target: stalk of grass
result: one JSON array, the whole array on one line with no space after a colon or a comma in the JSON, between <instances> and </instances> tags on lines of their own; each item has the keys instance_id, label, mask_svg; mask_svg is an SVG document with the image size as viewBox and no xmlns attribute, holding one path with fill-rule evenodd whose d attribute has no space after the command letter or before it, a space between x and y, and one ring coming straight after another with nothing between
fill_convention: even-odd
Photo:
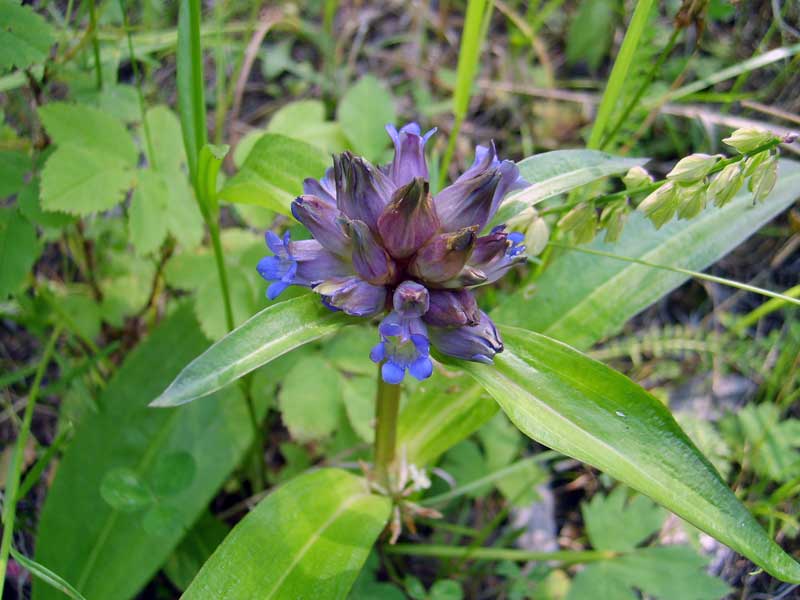
<instances>
[{"instance_id":1,"label":"stalk of grass","mask_svg":"<svg viewBox=\"0 0 800 600\"><path fill-rule=\"evenodd\" d=\"M95 0L89 0L88 4L89 12L90 24L89 26L92 31L92 40L95 69L96 85L98 90L102 90L103 86L102 63L101 65L99 42L97 31L97 25L96 4Z\"/></svg>"},{"instance_id":2,"label":"stalk of grass","mask_svg":"<svg viewBox=\"0 0 800 600\"><path fill-rule=\"evenodd\" d=\"M554 561L565 565L578 564L607 560L618 556L618 552L591 550L577 551L565 550L549 552L516 549L487 547L473 548L458 546L423 544L398 544L384 546L383 551L387 554L462 559L467 557L473 560L508 561L522 562L537 561Z\"/></svg>"},{"instance_id":3,"label":"stalk of grass","mask_svg":"<svg viewBox=\"0 0 800 600\"><path fill-rule=\"evenodd\" d=\"M640 0L638 1L619 52L616 58L591 131L587 147L591 149L600 149L602 139L621 94L637 49L641 40L655 0Z\"/></svg>"},{"instance_id":4,"label":"stalk of grass","mask_svg":"<svg viewBox=\"0 0 800 600\"><path fill-rule=\"evenodd\" d=\"M25 556L17 551L12 546L11 554L18 563L36 577L73 600L86 600L86 598L72 585L57 574L53 572L46 567Z\"/></svg>"},{"instance_id":5,"label":"stalk of grass","mask_svg":"<svg viewBox=\"0 0 800 600\"><path fill-rule=\"evenodd\" d=\"M2 541L0 543L0 597L2 597L8 563L9 554L11 550L16 512L18 493L22 469L23 454L29 438L32 419L44 374L54 352L56 343L61 333L60 323L54 329L47 342L30 390L22 422L15 446L13 456L8 471L2 515L3 527Z\"/></svg>"},{"instance_id":6,"label":"stalk of grass","mask_svg":"<svg viewBox=\"0 0 800 600\"><path fill-rule=\"evenodd\" d=\"M454 121L453 126L439 172L439 190L443 185L454 153L456 141L462 124L467 114L471 97L473 85L478 68L481 47L487 31L493 8L493 0L469 0L468 3L459 52L456 83L453 99L453 109Z\"/></svg>"}]
</instances>

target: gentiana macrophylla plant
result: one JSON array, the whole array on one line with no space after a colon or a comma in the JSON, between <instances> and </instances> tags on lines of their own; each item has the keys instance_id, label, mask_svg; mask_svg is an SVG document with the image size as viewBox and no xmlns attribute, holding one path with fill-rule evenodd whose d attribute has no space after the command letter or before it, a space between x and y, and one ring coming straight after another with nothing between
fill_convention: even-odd
<instances>
[{"instance_id":1,"label":"gentiana macrophylla plant","mask_svg":"<svg viewBox=\"0 0 800 600\"><path fill-rule=\"evenodd\" d=\"M456 180L433 197L429 190L429 172L424 153L425 144L435 130L423 134L415 122L398 129L386 126L395 148L394 161L380 168L348 152L335 157L333 166L321 180L305 179L304 194L292 202L292 215L309 230L314 240L291 241L288 230L282 238L270 231L265 238L273 255L261 259L257 271L270 283L266 294L273 300L292 284L311 288L329 309L357 317L370 318L386 314L378 327L380 338L369 357L380 365L383 382L399 385L407 372L420 381L431 376L430 345L450 357L491 364L493 356L503 349L501 337L489 316L479 308L471 288L493 283L515 265L526 260L522 233L508 233L502 224L481 235L507 193L527 186L514 162L499 159L493 145L477 147L474 163Z\"/></svg>"}]
</instances>

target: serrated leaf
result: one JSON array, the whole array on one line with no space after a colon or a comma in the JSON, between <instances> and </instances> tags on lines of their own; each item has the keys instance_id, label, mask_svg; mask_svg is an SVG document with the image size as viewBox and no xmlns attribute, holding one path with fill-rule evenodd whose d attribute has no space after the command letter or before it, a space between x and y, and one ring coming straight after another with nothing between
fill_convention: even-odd
<instances>
[{"instance_id":1,"label":"serrated leaf","mask_svg":"<svg viewBox=\"0 0 800 600\"><path fill-rule=\"evenodd\" d=\"M282 419L295 440L303 442L328 437L337 426L342 408L341 378L337 371L318 355L312 355L301 360L293 366L284 379L279 395Z\"/></svg>"},{"instance_id":2,"label":"serrated leaf","mask_svg":"<svg viewBox=\"0 0 800 600\"><path fill-rule=\"evenodd\" d=\"M318 148L304 142L276 134L265 134L256 143L238 173L228 180L220 192L220 199L230 202L261 205L286 215L291 215L290 204L302 191L302 180L308 177L321 178L331 162L324 152Z\"/></svg>"},{"instance_id":3,"label":"serrated leaf","mask_svg":"<svg viewBox=\"0 0 800 600\"><path fill-rule=\"evenodd\" d=\"M582 512L588 536L594 548L600 550L608 550L624 552L633 550L637 546L659 530L666 516L661 509L644 496L636 495L629 499L625 486L619 486L608 496L596 493L589 502L582 503Z\"/></svg>"},{"instance_id":4,"label":"serrated leaf","mask_svg":"<svg viewBox=\"0 0 800 600\"><path fill-rule=\"evenodd\" d=\"M518 428L534 439L558 451L593 465L651 498L745 556L776 577L791 582L800 582L800 565L775 544L679 427L663 404L621 374L565 345L539 334L505 326L501 329L506 349L496 356L494 366L463 363L463 367L487 389Z\"/></svg>"},{"instance_id":5,"label":"serrated leaf","mask_svg":"<svg viewBox=\"0 0 800 600\"><path fill-rule=\"evenodd\" d=\"M340 312L333 312L324 307L316 294L308 294L303 296L275 304L263 310L226 336L186 366L164 392L150 406L177 406L212 393L244 375L295 348L338 329L350 320Z\"/></svg>"},{"instance_id":6,"label":"serrated leaf","mask_svg":"<svg viewBox=\"0 0 800 600\"><path fill-rule=\"evenodd\" d=\"M74 222L76 217L64 213L44 211L41 207L39 183L38 180L34 180L18 193L17 202L20 211L27 219L34 223L43 227L54 228L61 228Z\"/></svg>"},{"instance_id":7,"label":"serrated leaf","mask_svg":"<svg viewBox=\"0 0 800 600\"><path fill-rule=\"evenodd\" d=\"M146 255L158 249L166 238L167 232L166 216L169 198L169 192L166 181L159 173L150 169L139 171L137 183L128 212L129 237L138 255Z\"/></svg>"},{"instance_id":8,"label":"serrated leaf","mask_svg":"<svg viewBox=\"0 0 800 600\"><path fill-rule=\"evenodd\" d=\"M51 26L29 6L22 6L17 0L0 0L0 73L13 67L24 69L35 63L44 61L48 56L50 47L54 41L53 31Z\"/></svg>"},{"instance_id":9,"label":"serrated leaf","mask_svg":"<svg viewBox=\"0 0 800 600\"><path fill-rule=\"evenodd\" d=\"M13 207L0 207L0 301L5 299L21 287L26 277L30 272L38 256L40 248L36 235L36 229Z\"/></svg>"},{"instance_id":10,"label":"serrated leaf","mask_svg":"<svg viewBox=\"0 0 800 600\"><path fill-rule=\"evenodd\" d=\"M124 125L116 118L98 109L84 105L55 102L42 106L38 111L46 130L55 144L60 145L68 144L81 147L85 150L108 160L113 157L126 166L135 167L138 157L138 152L133 140Z\"/></svg>"},{"instance_id":11,"label":"serrated leaf","mask_svg":"<svg viewBox=\"0 0 800 600\"><path fill-rule=\"evenodd\" d=\"M73 144L63 144L56 149L46 162L41 177L41 202L43 210L58 211L76 215L85 215L110 209L121 202L133 181L134 173L131 168L114 155L104 155Z\"/></svg>"},{"instance_id":12,"label":"serrated leaf","mask_svg":"<svg viewBox=\"0 0 800 600\"><path fill-rule=\"evenodd\" d=\"M382 161L390 140L384 129L387 124L394 124L397 118L394 100L382 83L372 75L366 75L346 91L339 104L337 111L337 117L345 135L350 142L356 154L363 156L374 163Z\"/></svg>"},{"instance_id":13,"label":"serrated leaf","mask_svg":"<svg viewBox=\"0 0 800 600\"><path fill-rule=\"evenodd\" d=\"M391 503L387 498L370 494L363 479L337 469L322 469L298 477L268 496L238 524L204 566L182 598L186 600L239 600L245 598L308 598L345 599L373 545L389 518Z\"/></svg>"}]
</instances>

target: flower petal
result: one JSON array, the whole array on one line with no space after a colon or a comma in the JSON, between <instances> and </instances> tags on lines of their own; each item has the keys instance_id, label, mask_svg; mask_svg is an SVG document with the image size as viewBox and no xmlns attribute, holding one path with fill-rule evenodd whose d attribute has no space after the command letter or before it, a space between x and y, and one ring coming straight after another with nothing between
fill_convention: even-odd
<instances>
[{"instance_id":1,"label":"flower petal","mask_svg":"<svg viewBox=\"0 0 800 600\"><path fill-rule=\"evenodd\" d=\"M334 278L324 281L313 288L315 292L321 294L329 305L343 311L347 314L355 316L371 316L381 313L386 307L386 288L382 286L375 286L355 276Z\"/></svg>"},{"instance_id":2,"label":"flower petal","mask_svg":"<svg viewBox=\"0 0 800 600\"><path fill-rule=\"evenodd\" d=\"M427 182L418 177L396 190L391 200L378 219L377 226L385 247L394 258L405 258L410 256L435 234L439 227L439 220L435 211Z\"/></svg>"},{"instance_id":3,"label":"flower petal","mask_svg":"<svg viewBox=\"0 0 800 600\"><path fill-rule=\"evenodd\" d=\"M303 190L305 194L316 196L325 202L336 206L336 188L334 176L334 169L331 167L326 170L326 172L322 179L318 180L311 178L305 179L303 183Z\"/></svg>"},{"instance_id":4,"label":"flower petal","mask_svg":"<svg viewBox=\"0 0 800 600\"><path fill-rule=\"evenodd\" d=\"M473 326L478 324L480 320L480 313L475 296L468 290L463 289L459 290L430 290L429 310L423 315L423 321L427 324L441 327L454 326Z\"/></svg>"},{"instance_id":5,"label":"flower petal","mask_svg":"<svg viewBox=\"0 0 800 600\"><path fill-rule=\"evenodd\" d=\"M432 327L428 329L431 342L441 353L457 358L490 364L494 355L503 350L503 344L494 324L486 314L481 311L479 323L475 326L443 328L439 327Z\"/></svg>"},{"instance_id":6,"label":"flower petal","mask_svg":"<svg viewBox=\"0 0 800 600\"><path fill-rule=\"evenodd\" d=\"M377 241L364 221L354 220L346 223L345 227L348 235L352 242L352 261L357 273L365 280L372 284L379 285L388 283L395 278L396 271L395 264L384 249Z\"/></svg>"},{"instance_id":7,"label":"flower petal","mask_svg":"<svg viewBox=\"0 0 800 600\"><path fill-rule=\"evenodd\" d=\"M396 187L389 177L363 158L354 156L349 151L334 157L334 174L336 185L336 199L339 210L351 219L364 221L374 231L377 225L377 220L395 191Z\"/></svg>"},{"instance_id":8,"label":"flower petal","mask_svg":"<svg viewBox=\"0 0 800 600\"><path fill-rule=\"evenodd\" d=\"M424 153L424 146L427 140L436 132L435 128L428 131L424 136L420 135L419 125L415 123L409 123L401 128L398 132L394 125L388 124L385 129L394 143L395 151L394 159L389 168L389 175L398 187L406 185L413 179L418 177L428 181L429 175Z\"/></svg>"},{"instance_id":9,"label":"flower petal","mask_svg":"<svg viewBox=\"0 0 800 600\"><path fill-rule=\"evenodd\" d=\"M419 251L410 265L409 272L427 282L435 283L447 281L457 276L465 265L473 249L477 237L475 227L467 227L455 232L440 234L430 239Z\"/></svg>"},{"instance_id":10,"label":"flower petal","mask_svg":"<svg viewBox=\"0 0 800 600\"><path fill-rule=\"evenodd\" d=\"M306 227L315 239L326 249L338 255L345 256L349 255L351 246L349 237L345 231L342 214L335 205L324 200L317 196L308 194L296 198L292 203L291 208L293 216Z\"/></svg>"}]
</instances>

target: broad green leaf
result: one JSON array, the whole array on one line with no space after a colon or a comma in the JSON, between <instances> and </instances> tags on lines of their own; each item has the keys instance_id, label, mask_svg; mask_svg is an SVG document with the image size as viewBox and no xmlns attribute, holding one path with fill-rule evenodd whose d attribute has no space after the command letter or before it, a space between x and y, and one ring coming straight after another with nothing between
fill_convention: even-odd
<instances>
[{"instance_id":1,"label":"broad green leaf","mask_svg":"<svg viewBox=\"0 0 800 600\"><path fill-rule=\"evenodd\" d=\"M166 224L169 231L185 249L191 249L196 247L201 243L204 233L204 223L198 206L185 174L180 171L163 173L169 192L166 216Z\"/></svg>"},{"instance_id":2,"label":"broad green leaf","mask_svg":"<svg viewBox=\"0 0 800 600\"><path fill-rule=\"evenodd\" d=\"M151 167L163 172L174 172L179 170L186 162L185 150L181 140L181 129L179 119L167 106L160 105L148 109L145 116L145 120L152 143L153 155L148 157Z\"/></svg>"},{"instance_id":3,"label":"broad green leaf","mask_svg":"<svg viewBox=\"0 0 800 600\"><path fill-rule=\"evenodd\" d=\"M535 282L516 291L491 314L497 322L537 331L583 349L618 331L627 320L685 281L688 276L613 259L574 252L559 255ZM670 223L657 230L638 214L631 215L619 241L613 245L597 241L588 247L655 263L695 270L702 270L725 255L795 201L800 180L800 163L784 160L780 163L778 183L765 202L754 206L751 193L743 192L723 208L710 207L695 219Z\"/></svg>"},{"instance_id":4,"label":"broad green leaf","mask_svg":"<svg viewBox=\"0 0 800 600\"><path fill-rule=\"evenodd\" d=\"M141 480L137 472L127 467L119 467L108 470L100 483L100 494L105 502L113 509L122 512L136 512L152 504L154 499L147 487Z\"/></svg>"},{"instance_id":5,"label":"broad green leaf","mask_svg":"<svg viewBox=\"0 0 800 600\"><path fill-rule=\"evenodd\" d=\"M129 237L138 255L146 255L158 249L166 238L167 232L166 214L169 200L169 191L165 179L157 172L151 169L139 171L137 185L134 192L128 212Z\"/></svg>"},{"instance_id":6,"label":"broad green leaf","mask_svg":"<svg viewBox=\"0 0 800 600\"><path fill-rule=\"evenodd\" d=\"M218 342L186 366L170 385L151 405L163 407L180 405L212 393L244 375L295 348L336 330L349 320L341 312L333 312L323 306L316 294L308 294L275 304L261 311Z\"/></svg>"},{"instance_id":7,"label":"broad green leaf","mask_svg":"<svg viewBox=\"0 0 800 600\"><path fill-rule=\"evenodd\" d=\"M0 199L4 198L17 193L25 187L25 177L32 167L32 162L30 157L26 153L19 151L0 151Z\"/></svg>"},{"instance_id":8,"label":"broad green leaf","mask_svg":"<svg viewBox=\"0 0 800 600\"><path fill-rule=\"evenodd\" d=\"M342 408L342 398L341 379L339 373L318 354L313 354L298 361L287 373L279 394L279 400L282 419L292 435L292 439L303 442L326 437L333 432L338 423Z\"/></svg>"},{"instance_id":9,"label":"broad green leaf","mask_svg":"<svg viewBox=\"0 0 800 600\"><path fill-rule=\"evenodd\" d=\"M266 207L286 215L291 215L290 204L302 191L302 182L306 177L321 178L331 161L322 150L304 142L281 135L269 133L262 136L256 143L238 173L228 180L220 192L220 199L235 203L254 204Z\"/></svg>"},{"instance_id":10,"label":"broad green leaf","mask_svg":"<svg viewBox=\"0 0 800 600\"><path fill-rule=\"evenodd\" d=\"M178 309L129 355L96 402L101 410L84 415L60 464L41 513L36 548L36 560L61 575L90 600L114 600L132 598L161 566L251 446L252 436L248 411L237 386L219 394L219 399L169 411L152 410L146 404L171 380L181 367L207 345L188 305ZM152 503L130 512L117 511L108 503L109 487L120 468L130 473L152 496ZM34 585L35 600L62 598L59 593L43 585ZM175 474L182 491L163 486L164 472L167 468ZM185 453L192 456L195 467L189 486L186 467ZM133 485L121 497L129 499ZM119 498L120 486L111 486ZM256 408L263 415L263 403Z\"/></svg>"},{"instance_id":11,"label":"broad green leaf","mask_svg":"<svg viewBox=\"0 0 800 600\"><path fill-rule=\"evenodd\" d=\"M481 452L479 446L473 441L468 439L461 442L449 450L444 456L440 467L453 478L457 487L460 487L483 478L489 473L485 458ZM471 498L477 498L487 494L492 488L488 485L483 485L469 491L467 495Z\"/></svg>"},{"instance_id":12,"label":"broad green leaf","mask_svg":"<svg viewBox=\"0 0 800 600\"><path fill-rule=\"evenodd\" d=\"M539 334L505 326L502 330L506 350L495 357L495 366L466 363L462 366L492 395L514 424L528 436L551 448L594 466L643 493L745 556L774 576L787 581L800 582L800 566L774 543L680 428L662 403L621 374L563 344Z\"/></svg>"},{"instance_id":13,"label":"broad green leaf","mask_svg":"<svg viewBox=\"0 0 800 600\"><path fill-rule=\"evenodd\" d=\"M44 211L41 207L39 184L38 180L34 180L18 193L17 200L18 206L23 215L32 222L43 227L59 229L68 225L75 221L75 217L64 213Z\"/></svg>"},{"instance_id":14,"label":"broad green leaf","mask_svg":"<svg viewBox=\"0 0 800 600\"><path fill-rule=\"evenodd\" d=\"M626 486L619 486L608 496L599 493L594 495L590 501L582 504L582 513L590 541L595 549L623 552L631 551L660 529L665 519L665 512L644 496L636 495L628 499Z\"/></svg>"},{"instance_id":15,"label":"broad green leaf","mask_svg":"<svg viewBox=\"0 0 800 600\"><path fill-rule=\"evenodd\" d=\"M280 488L265 499L238 524L204 566L183 596L183 600L214 600L320 598L333 600L346 598L376 539L388 521L392 504L387 498L370 494L364 479L337 469L323 469L299 476Z\"/></svg>"},{"instance_id":16,"label":"broad green leaf","mask_svg":"<svg viewBox=\"0 0 800 600\"><path fill-rule=\"evenodd\" d=\"M272 116L267 127L267 132L279 134L301 140L318 147L327 153L342 152L347 146L347 142L340 124L333 121L327 121L325 117L325 107L322 101L316 100L299 100L285 105Z\"/></svg>"},{"instance_id":17,"label":"broad green leaf","mask_svg":"<svg viewBox=\"0 0 800 600\"><path fill-rule=\"evenodd\" d=\"M728 596L730 589L723 581L711 576L706 572L708 560L687 546L668 546L647 548L606 561L589 564L575 578L567 596L567 600L582 600L586 598L596 598L604 600L636 600L640 597L633 589L641 590L648 597L657 600L720 600Z\"/></svg>"},{"instance_id":18,"label":"broad green leaf","mask_svg":"<svg viewBox=\"0 0 800 600\"><path fill-rule=\"evenodd\" d=\"M372 443L374 439L375 401L375 396L377 389L377 379L372 373L372 376L355 376L343 378L342 391L342 396L348 419L355 433L365 442ZM362 360L368 353L359 355Z\"/></svg>"},{"instance_id":19,"label":"broad green leaf","mask_svg":"<svg viewBox=\"0 0 800 600\"><path fill-rule=\"evenodd\" d=\"M363 156L374 163L382 160L390 140L384 129L387 124L394 124L397 117L394 99L378 79L371 75L366 75L346 91L338 106L337 117L344 133L350 142L356 154Z\"/></svg>"},{"instance_id":20,"label":"broad green leaf","mask_svg":"<svg viewBox=\"0 0 800 600\"><path fill-rule=\"evenodd\" d=\"M110 209L121 202L133 182L134 173L131 167L112 154L105 154L74 144L68 143L58 147L48 159L44 167L41 178L41 200L42 208L49 211L58 211L76 215L85 215Z\"/></svg>"},{"instance_id":21,"label":"broad green leaf","mask_svg":"<svg viewBox=\"0 0 800 600\"><path fill-rule=\"evenodd\" d=\"M228 333L227 324L216 265L212 262L206 276L210 275L198 289L195 301L195 312L202 329L210 341L219 340ZM231 298L231 305L235 325L239 325L245 322L257 309L254 296L254 291L248 278L248 273L237 265L228 267L229 290Z\"/></svg>"},{"instance_id":22,"label":"broad green leaf","mask_svg":"<svg viewBox=\"0 0 800 600\"><path fill-rule=\"evenodd\" d=\"M29 6L22 6L20 1L14 0L0 0L0 73L13 67L24 69L35 63L42 62L48 57L50 47L54 40L52 28L48 23Z\"/></svg>"},{"instance_id":23,"label":"broad green leaf","mask_svg":"<svg viewBox=\"0 0 800 600\"><path fill-rule=\"evenodd\" d=\"M173 584L181 590L185 590L208 559L230 531L229 527L209 512L205 512L186 535L164 565L164 572Z\"/></svg>"},{"instance_id":24,"label":"broad green leaf","mask_svg":"<svg viewBox=\"0 0 800 600\"><path fill-rule=\"evenodd\" d=\"M616 0L582 0L577 13L570 25L567 36L566 53L567 61L572 64L580 60L584 60L593 71L597 68L608 52L613 38L616 4Z\"/></svg>"},{"instance_id":25,"label":"broad green leaf","mask_svg":"<svg viewBox=\"0 0 800 600\"><path fill-rule=\"evenodd\" d=\"M40 248L36 235L36 229L13 207L0 207L0 301L4 300L21 287L26 277L30 272L38 256Z\"/></svg>"},{"instance_id":26,"label":"broad green leaf","mask_svg":"<svg viewBox=\"0 0 800 600\"><path fill-rule=\"evenodd\" d=\"M119 120L98 109L83 105L56 102L44 105L38 111L45 128L55 144L60 145L70 144L84 149L107 159L114 157L124 166L135 167L139 155L132 138Z\"/></svg>"}]
</instances>

